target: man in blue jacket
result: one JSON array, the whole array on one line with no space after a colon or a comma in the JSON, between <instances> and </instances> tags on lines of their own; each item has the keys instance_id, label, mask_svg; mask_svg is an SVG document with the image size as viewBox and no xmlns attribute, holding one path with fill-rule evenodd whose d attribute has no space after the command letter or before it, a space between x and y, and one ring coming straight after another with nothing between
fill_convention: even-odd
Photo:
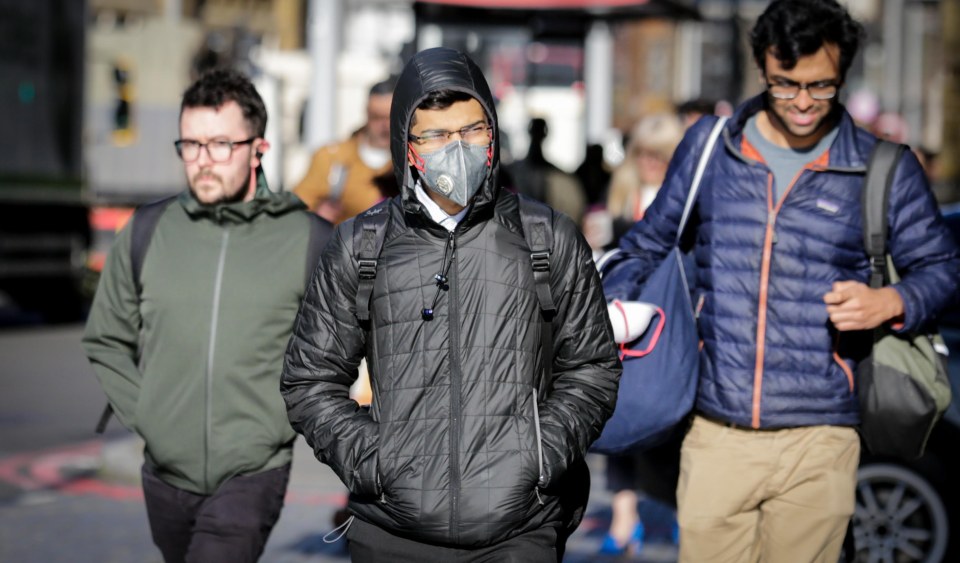
<instances>
[{"instance_id":1,"label":"man in blue jacket","mask_svg":"<svg viewBox=\"0 0 960 563\"><path fill-rule=\"evenodd\" d=\"M689 234L697 266L696 295L702 341L701 374L695 417L683 443L677 495L681 561L837 561L853 506L860 442L854 426L860 422L853 370L870 347L869 330L889 322L897 330L914 331L929 323L957 292L960 255L939 214L920 165L908 150L897 166L890 195L888 249L903 281L877 290L868 287L869 263L863 244L861 197L866 166L876 138L857 127L837 99L863 34L862 28L835 0L775 0L758 19L750 40L766 91L739 107L726 127L705 171ZM677 150L657 200L625 238L604 279L607 298L630 299L673 244L693 173L715 118L705 118L693 126Z\"/></svg>"}]
</instances>

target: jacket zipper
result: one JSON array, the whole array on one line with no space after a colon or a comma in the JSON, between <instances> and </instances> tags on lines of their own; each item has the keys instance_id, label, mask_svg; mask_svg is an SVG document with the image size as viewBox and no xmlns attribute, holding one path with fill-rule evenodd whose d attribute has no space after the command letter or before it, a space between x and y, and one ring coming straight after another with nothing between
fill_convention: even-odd
<instances>
[{"instance_id":1,"label":"jacket zipper","mask_svg":"<svg viewBox=\"0 0 960 563\"><path fill-rule=\"evenodd\" d=\"M757 343L752 406L751 428L760 429L760 408L765 356L765 341L769 282L773 245L777 243L777 238L775 230L776 219L787 197L805 171L810 170L820 170L817 164L820 158L803 167L794 177L775 205L773 199L773 185L774 177L772 172L768 171L767 195L768 213L762 255L758 304L758 315L756 339Z\"/></svg>"},{"instance_id":2,"label":"jacket zipper","mask_svg":"<svg viewBox=\"0 0 960 563\"><path fill-rule=\"evenodd\" d=\"M544 481L544 470L541 431L539 418L538 399L538 391L536 387L532 387L532 398L534 414L534 421L537 446L538 470L539 481L535 487L535 491L539 504L543 505L544 503L539 490L539 482Z\"/></svg>"},{"instance_id":3,"label":"jacket zipper","mask_svg":"<svg viewBox=\"0 0 960 563\"><path fill-rule=\"evenodd\" d=\"M208 346L207 371L205 379L205 402L204 423L205 431L203 443L204 455L203 473L205 489L210 490L209 461L209 451L213 433L212 424L212 403L215 348L222 288L223 275L225 266L225 258L229 240L229 230L224 230L222 239L215 280L210 328L210 334Z\"/></svg>"},{"instance_id":4,"label":"jacket zipper","mask_svg":"<svg viewBox=\"0 0 960 563\"><path fill-rule=\"evenodd\" d=\"M448 317L449 342L451 371L451 387L450 391L451 411L450 453L450 477L451 497L450 532L454 542L459 542L459 535L456 524L459 520L459 509L461 478L459 467L459 445L461 430L461 408L460 399L462 374L459 356L459 315L458 274L456 264L456 229L450 232L447 243L451 254L450 280L449 285L450 291L448 305L450 313Z\"/></svg>"}]
</instances>

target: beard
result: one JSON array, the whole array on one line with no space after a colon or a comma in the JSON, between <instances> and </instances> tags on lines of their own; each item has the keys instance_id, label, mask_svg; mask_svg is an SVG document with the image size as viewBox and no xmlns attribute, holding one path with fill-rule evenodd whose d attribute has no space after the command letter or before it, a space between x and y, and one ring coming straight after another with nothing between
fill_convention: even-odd
<instances>
[{"instance_id":1,"label":"beard","mask_svg":"<svg viewBox=\"0 0 960 563\"><path fill-rule=\"evenodd\" d=\"M769 117L779 129L798 139L820 138L818 136L830 130L839 119L841 111L840 105L836 102L836 98L830 101L830 106L826 111L819 115L817 120L808 127L798 127L782 115L779 110L789 113L789 109L781 100L777 100L770 97L764 97L764 107Z\"/></svg>"},{"instance_id":2,"label":"beard","mask_svg":"<svg viewBox=\"0 0 960 563\"><path fill-rule=\"evenodd\" d=\"M252 172L248 169L243 181L236 190L230 191L226 190L226 183L222 177L209 171L202 170L193 176L190 183L190 189L195 199L203 205L207 205L211 206L223 204L229 204L242 202L247 195ZM198 196L196 187L201 179L209 179L214 181L221 186L221 195L217 199L207 202L202 201Z\"/></svg>"}]
</instances>

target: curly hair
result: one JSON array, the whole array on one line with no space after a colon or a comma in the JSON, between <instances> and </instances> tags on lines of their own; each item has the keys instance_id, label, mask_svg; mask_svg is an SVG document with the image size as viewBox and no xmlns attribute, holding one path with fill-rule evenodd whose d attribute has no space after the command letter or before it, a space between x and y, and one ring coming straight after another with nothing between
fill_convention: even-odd
<instances>
[{"instance_id":1,"label":"curly hair","mask_svg":"<svg viewBox=\"0 0 960 563\"><path fill-rule=\"evenodd\" d=\"M865 36L864 27L851 17L847 10L834 0L774 0L758 19L750 35L752 51L759 68L764 69L766 54L769 48L785 69L793 69L799 58L814 54L826 43L838 45L840 51L839 72L843 80Z\"/></svg>"},{"instance_id":2,"label":"curly hair","mask_svg":"<svg viewBox=\"0 0 960 563\"><path fill-rule=\"evenodd\" d=\"M180 110L181 114L185 108L194 108L203 107L218 108L231 101L235 102L240 106L244 118L251 132L258 137L264 137L267 123L267 113L263 100L249 79L241 73L232 69L221 68L207 71L184 92Z\"/></svg>"}]
</instances>

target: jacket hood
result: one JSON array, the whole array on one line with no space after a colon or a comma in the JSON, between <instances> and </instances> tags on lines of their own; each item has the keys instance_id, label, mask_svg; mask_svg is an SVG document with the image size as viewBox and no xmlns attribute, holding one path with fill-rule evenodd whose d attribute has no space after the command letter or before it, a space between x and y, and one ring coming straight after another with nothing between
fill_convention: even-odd
<instances>
[{"instance_id":1,"label":"jacket hood","mask_svg":"<svg viewBox=\"0 0 960 563\"><path fill-rule=\"evenodd\" d=\"M256 170L257 187L253 199L249 201L206 205L199 202L188 188L179 197L179 201L189 215L193 218L208 218L218 223L245 223L252 220L261 213L267 213L274 216L278 216L295 210L306 209L306 205L292 192L285 192L275 193L269 189L263 168L259 166Z\"/></svg>"},{"instance_id":2,"label":"jacket hood","mask_svg":"<svg viewBox=\"0 0 960 563\"><path fill-rule=\"evenodd\" d=\"M493 97L481 70L468 56L459 51L443 47L424 50L418 53L407 63L398 79L392 100L390 120L391 134L391 150L396 178L400 189L403 206L406 211L416 213L421 207L414 191L417 175L408 164L407 152L410 123L416 109L429 93L440 90L453 90L467 93L479 101L488 118L493 132L493 153L491 169L486 180L474 198L467 220L481 209L491 208L496 199L499 170L499 127Z\"/></svg>"}]
</instances>

